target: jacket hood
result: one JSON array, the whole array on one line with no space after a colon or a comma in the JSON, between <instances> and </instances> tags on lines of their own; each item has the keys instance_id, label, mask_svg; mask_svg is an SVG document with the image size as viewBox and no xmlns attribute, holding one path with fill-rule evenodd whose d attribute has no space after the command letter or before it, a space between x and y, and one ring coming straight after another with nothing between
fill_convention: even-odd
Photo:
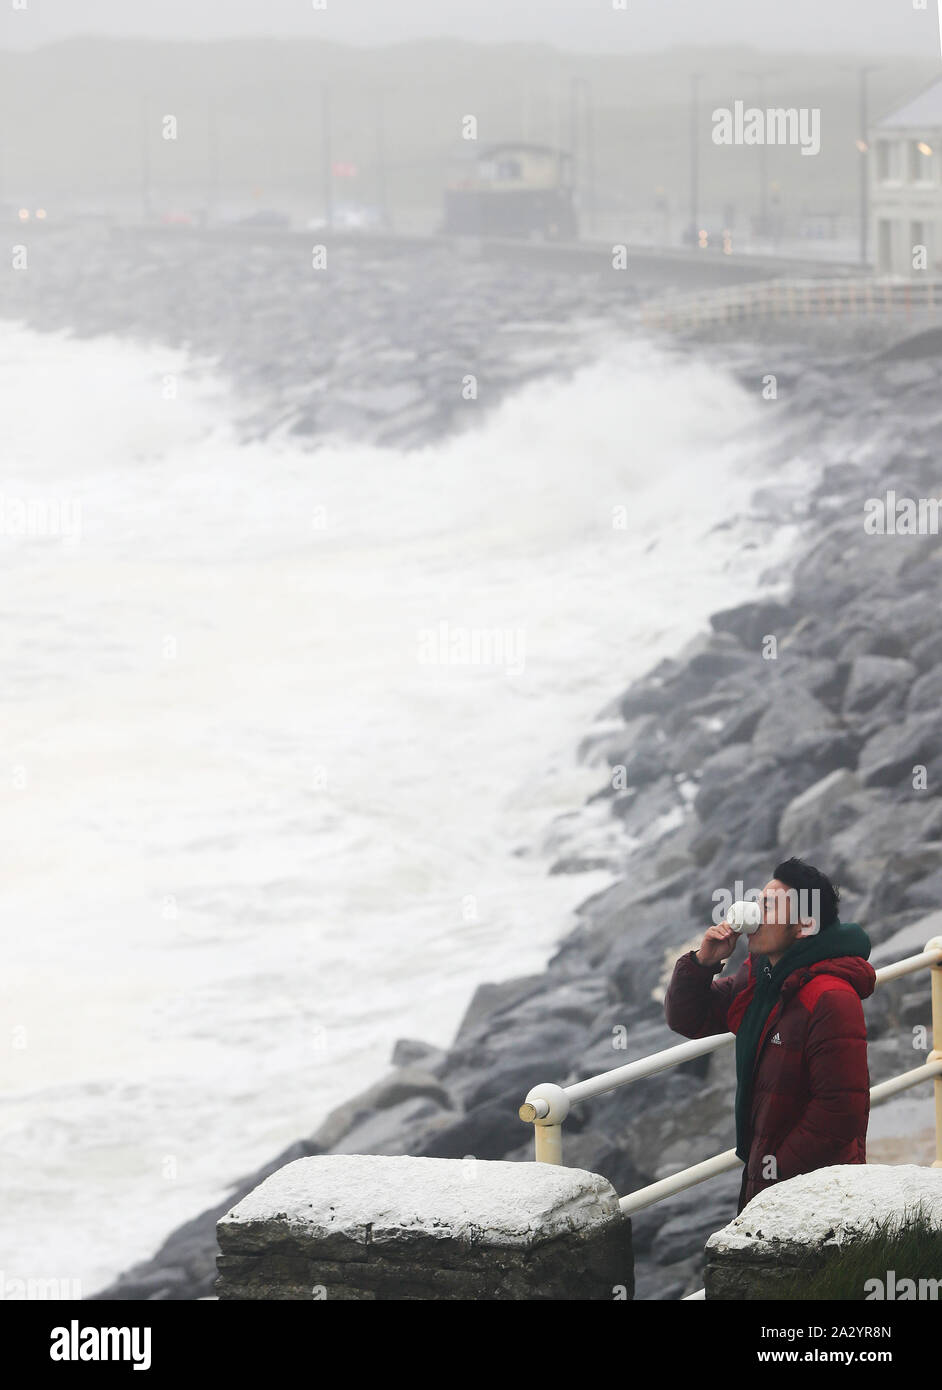
<instances>
[{"instance_id":1,"label":"jacket hood","mask_svg":"<svg viewBox=\"0 0 942 1390\"><path fill-rule=\"evenodd\" d=\"M858 924L838 922L816 936L795 941L772 969L772 978L784 1000L818 974L828 974L840 977L850 983L862 1000L872 994L875 987L876 973L868 960L871 949L870 939Z\"/></svg>"},{"instance_id":2,"label":"jacket hood","mask_svg":"<svg viewBox=\"0 0 942 1390\"><path fill-rule=\"evenodd\" d=\"M875 991L876 973L869 961L857 956L841 956L820 961L809 965L796 967L783 981L781 991L783 999L789 997L810 979L821 974L836 976L849 982L862 1000L868 997Z\"/></svg>"}]
</instances>

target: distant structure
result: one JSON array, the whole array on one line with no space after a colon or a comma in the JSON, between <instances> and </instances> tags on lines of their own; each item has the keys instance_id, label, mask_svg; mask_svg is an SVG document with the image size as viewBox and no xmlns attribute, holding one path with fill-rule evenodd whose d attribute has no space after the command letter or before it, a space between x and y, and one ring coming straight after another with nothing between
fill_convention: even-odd
<instances>
[{"instance_id":1,"label":"distant structure","mask_svg":"<svg viewBox=\"0 0 942 1390\"><path fill-rule=\"evenodd\" d=\"M479 152L471 168L451 181L445 193L443 232L450 234L535 238L550 240L574 240L578 233L573 194L572 165L569 154L549 146L530 143L512 142L491 146Z\"/></svg>"},{"instance_id":2,"label":"distant structure","mask_svg":"<svg viewBox=\"0 0 942 1390\"><path fill-rule=\"evenodd\" d=\"M914 278L942 274L942 78L902 106L882 118L871 127L871 228L877 273Z\"/></svg>"}]
</instances>

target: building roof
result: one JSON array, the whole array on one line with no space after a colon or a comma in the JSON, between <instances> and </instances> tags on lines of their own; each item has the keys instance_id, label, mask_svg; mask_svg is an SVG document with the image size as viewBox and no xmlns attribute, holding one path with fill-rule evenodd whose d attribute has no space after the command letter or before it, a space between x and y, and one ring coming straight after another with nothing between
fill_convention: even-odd
<instances>
[{"instance_id":1,"label":"building roof","mask_svg":"<svg viewBox=\"0 0 942 1390\"><path fill-rule=\"evenodd\" d=\"M942 128L942 79L938 79L905 104L894 110L875 123L877 130L910 129L926 130Z\"/></svg>"}]
</instances>

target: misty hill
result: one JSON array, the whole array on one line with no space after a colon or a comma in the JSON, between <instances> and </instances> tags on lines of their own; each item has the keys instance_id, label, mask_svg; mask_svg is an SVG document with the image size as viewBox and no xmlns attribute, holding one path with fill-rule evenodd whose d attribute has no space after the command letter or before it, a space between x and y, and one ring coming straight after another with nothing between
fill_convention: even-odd
<instances>
[{"instance_id":1,"label":"misty hill","mask_svg":"<svg viewBox=\"0 0 942 1390\"><path fill-rule=\"evenodd\" d=\"M774 68L766 87L767 105L821 108L822 149L811 159L792 146L768 150L768 173L786 207L811 214L856 215L859 118L855 62L835 62L833 55L767 55L746 48L684 49L634 56L579 55L536 44L476 44L451 39L366 48L311 41L247 39L208 43L83 38L52 44L27 53L0 52L0 199L138 199L145 182L153 188L157 205L169 206L232 197L267 207L290 202L316 212L322 207L325 157L357 166L355 178L334 180L339 194L363 201L379 201L384 183L393 209L436 206L453 160L469 149L461 137L461 119L476 116L480 143L521 138L571 146L575 100L575 144L585 199L593 170L598 208L626 214L651 211L660 195L674 211L687 209L689 193L690 73L703 72L699 126L704 209L754 211L759 201L759 152L754 148L715 146L711 140L713 108L758 100L758 81L747 74ZM871 110L876 116L933 78L938 61L889 57L871 78ZM162 122L171 115L177 122L177 139L164 139ZM329 91L330 139L324 141Z\"/></svg>"}]
</instances>

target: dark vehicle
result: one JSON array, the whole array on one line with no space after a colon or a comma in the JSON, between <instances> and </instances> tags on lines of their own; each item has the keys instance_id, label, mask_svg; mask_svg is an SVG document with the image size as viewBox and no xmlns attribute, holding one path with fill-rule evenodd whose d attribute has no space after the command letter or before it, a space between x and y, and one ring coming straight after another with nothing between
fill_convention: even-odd
<instances>
[{"instance_id":1,"label":"dark vehicle","mask_svg":"<svg viewBox=\"0 0 942 1390\"><path fill-rule=\"evenodd\" d=\"M574 240L578 233L573 197L571 160L568 154L548 146L526 143L508 143L489 147L480 153L471 171L453 180L445 192L443 232L447 234L533 238L549 240Z\"/></svg>"}]
</instances>

